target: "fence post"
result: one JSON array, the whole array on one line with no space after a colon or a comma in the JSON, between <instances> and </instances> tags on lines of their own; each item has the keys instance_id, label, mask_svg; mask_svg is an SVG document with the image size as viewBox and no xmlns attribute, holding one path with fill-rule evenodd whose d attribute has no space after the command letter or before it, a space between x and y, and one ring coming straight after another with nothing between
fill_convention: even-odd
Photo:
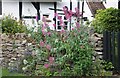
<instances>
[{"instance_id":1,"label":"fence post","mask_svg":"<svg viewBox=\"0 0 120 78\"><path fill-rule=\"evenodd\" d=\"M114 61L116 61L115 57L116 59L115 54L115 32L112 32L111 35L111 55L112 59L111 57L112 60L111 61L115 68L113 69L116 70L116 62Z\"/></svg>"},{"instance_id":2,"label":"fence post","mask_svg":"<svg viewBox=\"0 0 120 78\"><path fill-rule=\"evenodd\" d=\"M103 36L103 59L107 61L111 61L111 41L110 32L106 31L104 31Z\"/></svg>"},{"instance_id":3,"label":"fence post","mask_svg":"<svg viewBox=\"0 0 120 78\"><path fill-rule=\"evenodd\" d=\"M120 70L120 30L117 34L117 38L118 48L117 46L118 52L118 56L117 54L118 58L118 66L117 67L119 72Z\"/></svg>"}]
</instances>

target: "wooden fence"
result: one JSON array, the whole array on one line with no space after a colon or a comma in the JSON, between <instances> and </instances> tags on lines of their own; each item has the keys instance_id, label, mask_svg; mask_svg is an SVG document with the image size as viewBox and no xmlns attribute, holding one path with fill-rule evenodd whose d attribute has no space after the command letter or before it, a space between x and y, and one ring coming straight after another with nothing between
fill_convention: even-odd
<instances>
[{"instance_id":1,"label":"wooden fence","mask_svg":"<svg viewBox=\"0 0 120 78\"><path fill-rule=\"evenodd\" d=\"M105 31L103 34L103 59L109 62L112 62L114 67L115 72L116 71L120 71L120 31L118 32L113 32Z\"/></svg>"}]
</instances>

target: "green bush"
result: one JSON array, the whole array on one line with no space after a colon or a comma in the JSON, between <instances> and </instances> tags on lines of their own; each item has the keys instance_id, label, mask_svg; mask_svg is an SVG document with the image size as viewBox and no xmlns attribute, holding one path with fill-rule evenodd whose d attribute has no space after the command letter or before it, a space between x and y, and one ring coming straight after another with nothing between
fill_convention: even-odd
<instances>
[{"instance_id":1,"label":"green bush","mask_svg":"<svg viewBox=\"0 0 120 78\"><path fill-rule=\"evenodd\" d=\"M18 33L22 33L26 31L28 29L25 27L26 26L22 24L22 21L16 21L18 20L13 17L14 16L9 15L7 16L3 16L2 20L1 18L0 20L2 24L1 23L0 28L2 28L2 33L12 33L13 34Z\"/></svg>"},{"instance_id":2,"label":"green bush","mask_svg":"<svg viewBox=\"0 0 120 78\"><path fill-rule=\"evenodd\" d=\"M94 26L96 32L101 33L102 33L102 32L107 30L108 31L120 31L120 10L119 9L111 8L107 8L109 9L102 10L98 10L94 20L92 22L91 26Z\"/></svg>"}]
</instances>

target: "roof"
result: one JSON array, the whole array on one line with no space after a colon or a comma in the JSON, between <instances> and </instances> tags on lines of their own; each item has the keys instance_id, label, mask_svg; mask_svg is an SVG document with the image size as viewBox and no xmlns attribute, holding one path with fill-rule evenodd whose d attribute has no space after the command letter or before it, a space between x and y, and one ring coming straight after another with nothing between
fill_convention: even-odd
<instances>
[{"instance_id":1,"label":"roof","mask_svg":"<svg viewBox=\"0 0 120 78\"><path fill-rule=\"evenodd\" d=\"M91 12L93 15L93 17L95 17L96 11L100 9L106 9L103 3L101 2L96 2L90 1L92 2L87 2L88 7L89 7Z\"/></svg>"}]
</instances>

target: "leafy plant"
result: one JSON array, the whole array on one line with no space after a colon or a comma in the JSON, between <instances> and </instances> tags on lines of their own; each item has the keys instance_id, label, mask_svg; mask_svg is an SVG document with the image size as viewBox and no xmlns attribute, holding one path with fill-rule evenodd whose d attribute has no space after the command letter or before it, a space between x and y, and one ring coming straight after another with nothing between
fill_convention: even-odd
<instances>
[{"instance_id":1,"label":"leafy plant","mask_svg":"<svg viewBox=\"0 0 120 78\"><path fill-rule=\"evenodd\" d=\"M94 20L92 22L91 26L94 26L96 32L101 33L102 33L102 32L107 30L108 31L120 31L120 23L119 25L120 21L119 22L120 18L120 15L119 17L120 13L120 10L119 9L111 8L107 8L109 9L102 10L98 10Z\"/></svg>"},{"instance_id":2,"label":"leafy plant","mask_svg":"<svg viewBox=\"0 0 120 78\"><path fill-rule=\"evenodd\" d=\"M61 18L56 14L55 15L57 19L60 20L61 24L60 23L62 30L60 31L54 31L50 30L49 26L46 22L46 20L43 16L42 22L43 21L42 23L43 24L38 27L34 27L31 29L31 33L28 33L31 35L33 42L36 46L33 48L35 51L36 56L34 57L33 61L35 61L35 75L40 76L42 75L47 76L102 76L107 74L102 74L103 72L101 71L104 71L104 73L109 73L105 71L103 65L99 60L94 62L93 60L94 50L93 46L88 43L90 43L89 38L89 33L85 31L87 30L86 26L82 27L80 27L79 22L76 22L76 24L72 30L70 31L65 30L64 27L64 23L63 23ZM69 20L73 12L69 11L64 7L63 9L66 17ZM78 12L76 8L76 15L77 13ZM65 14L69 12L71 13L67 14ZM68 12L65 11L67 10ZM57 25L52 25L55 26ZM37 70L36 68L37 65ZM78 14L79 16L79 13Z\"/></svg>"},{"instance_id":3,"label":"leafy plant","mask_svg":"<svg viewBox=\"0 0 120 78\"><path fill-rule=\"evenodd\" d=\"M25 25L21 23L23 22L21 21L17 21L17 19L10 15L6 16L3 16L2 20L1 18L0 20L2 24L0 24L0 28L2 28L2 33L12 33L13 34L18 33L22 33L26 31L27 29Z\"/></svg>"},{"instance_id":4,"label":"leafy plant","mask_svg":"<svg viewBox=\"0 0 120 78\"><path fill-rule=\"evenodd\" d=\"M70 32L64 29L64 24L62 21L62 20L58 14L55 14L56 18L62 23L60 23L62 30L60 31L54 31L50 30L49 26L46 22L46 20L43 16L42 22L43 21L42 25L36 28L37 27L33 27L33 29L31 29L31 36L34 41L33 43L35 43L36 47L34 48L36 52L36 59L35 61L39 64L40 64L39 68L40 68L39 70L35 70L35 74L37 75L58 76L77 76L75 75L81 76L85 76L90 75L92 63L93 47L89 44L88 35L89 35L88 32L85 32L86 28L84 27L80 27L79 22L76 22L76 26L74 26ZM63 7L64 12L67 19L68 20L70 20L71 16L74 14L76 17L77 18L81 16L77 8L75 9L76 11L75 13L71 11L68 11L69 10L65 7ZM37 29L37 31L33 31ZM67 13L69 12L69 14Z\"/></svg>"}]
</instances>

